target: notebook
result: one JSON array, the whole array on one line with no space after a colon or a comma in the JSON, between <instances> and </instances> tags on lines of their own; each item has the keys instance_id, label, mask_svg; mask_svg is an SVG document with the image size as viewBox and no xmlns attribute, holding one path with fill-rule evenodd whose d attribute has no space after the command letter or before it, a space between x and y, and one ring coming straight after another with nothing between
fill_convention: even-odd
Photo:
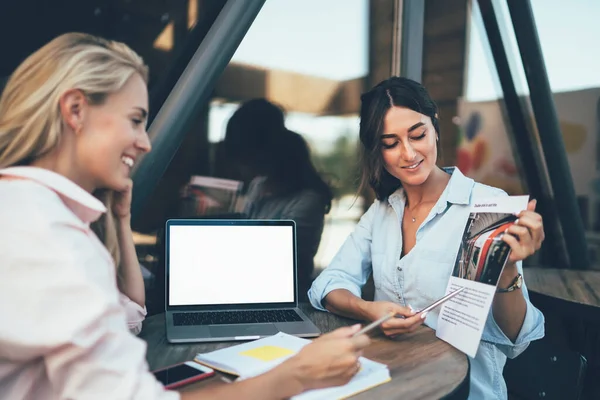
<instances>
[{"instance_id":1,"label":"notebook","mask_svg":"<svg viewBox=\"0 0 600 400\"><path fill-rule=\"evenodd\" d=\"M312 341L280 332L276 335L207 353L197 354L195 361L212 368L244 379L259 375L273 368L294 355L304 346ZM343 399L385 383L391 380L387 366L360 356L361 369L350 382L342 386L307 391L292 398L298 400Z\"/></svg>"}]
</instances>

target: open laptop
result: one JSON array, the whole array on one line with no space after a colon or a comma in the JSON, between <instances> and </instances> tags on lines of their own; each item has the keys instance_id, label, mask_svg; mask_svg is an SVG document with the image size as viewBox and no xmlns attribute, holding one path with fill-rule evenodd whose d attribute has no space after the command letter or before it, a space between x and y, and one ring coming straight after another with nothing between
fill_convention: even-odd
<instances>
[{"instance_id":1,"label":"open laptop","mask_svg":"<svg viewBox=\"0 0 600 400\"><path fill-rule=\"evenodd\" d=\"M167 220L165 233L166 291L166 326L167 340L172 343L244 340L250 340L283 332L302 337L314 337L320 334L319 330L298 307L296 251L296 231L294 221L282 220L180 220Z\"/></svg>"}]
</instances>

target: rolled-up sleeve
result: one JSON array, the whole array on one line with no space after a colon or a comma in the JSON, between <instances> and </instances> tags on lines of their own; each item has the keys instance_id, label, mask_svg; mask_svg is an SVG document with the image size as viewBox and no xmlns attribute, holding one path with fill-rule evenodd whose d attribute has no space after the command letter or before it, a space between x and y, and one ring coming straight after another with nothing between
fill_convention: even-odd
<instances>
[{"instance_id":1,"label":"rolled-up sleeve","mask_svg":"<svg viewBox=\"0 0 600 400\"><path fill-rule=\"evenodd\" d=\"M544 326L545 320L543 314L530 302L527 288L524 282L521 289L526 302L526 312L522 327L514 343L506 336L495 320L493 314L492 310L490 310L482 336L482 340L492 343L504 354L509 358L515 358L525 350L531 341L540 339L544 337ZM520 273L523 274L522 262L517 262L517 268Z\"/></svg>"},{"instance_id":2,"label":"rolled-up sleeve","mask_svg":"<svg viewBox=\"0 0 600 400\"><path fill-rule=\"evenodd\" d=\"M125 311L126 317L127 325L129 329L132 334L137 335L141 332L143 322L147 314L147 310L145 306L143 307L129 299L125 294L119 293L119 300L121 304Z\"/></svg>"},{"instance_id":3,"label":"rolled-up sleeve","mask_svg":"<svg viewBox=\"0 0 600 400\"><path fill-rule=\"evenodd\" d=\"M373 216L379 206L379 201L376 201L360 219L354 231L346 240L328 267L324 269L313 283L308 294L310 302L314 308L324 311L327 310L323 307L322 300L332 291L338 289L346 289L358 297L361 297L362 288L366 282L372 270L371 257L371 245Z\"/></svg>"},{"instance_id":4,"label":"rolled-up sleeve","mask_svg":"<svg viewBox=\"0 0 600 400\"><path fill-rule=\"evenodd\" d=\"M21 235L16 239L28 244L29 248L46 250L37 252L13 252L2 262L0 286L0 304L14 304L12 307L0 307L0 357L10 364L23 365L42 359L46 376L52 388L53 395L60 399L117 399L172 400L179 399L179 393L166 391L149 371L145 358L146 344L127 331L125 313L119 301L116 285L113 293L109 293L90 277L90 271L82 268L82 260L48 236L30 235Z\"/></svg>"}]
</instances>

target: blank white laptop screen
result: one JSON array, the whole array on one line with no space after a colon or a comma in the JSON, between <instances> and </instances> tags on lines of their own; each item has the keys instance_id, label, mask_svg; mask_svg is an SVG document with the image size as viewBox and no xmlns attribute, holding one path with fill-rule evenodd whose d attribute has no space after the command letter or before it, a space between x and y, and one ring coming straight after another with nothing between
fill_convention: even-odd
<instances>
[{"instance_id":1,"label":"blank white laptop screen","mask_svg":"<svg viewBox=\"0 0 600 400\"><path fill-rule=\"evenodd\" d=\"M269 225L262 226L232 225L217 226L197 225L170 225L169 240L169 306L188 305L242 304L263 303L294 302L294 254L293 227Z\"/></svg>"}]
</instances>

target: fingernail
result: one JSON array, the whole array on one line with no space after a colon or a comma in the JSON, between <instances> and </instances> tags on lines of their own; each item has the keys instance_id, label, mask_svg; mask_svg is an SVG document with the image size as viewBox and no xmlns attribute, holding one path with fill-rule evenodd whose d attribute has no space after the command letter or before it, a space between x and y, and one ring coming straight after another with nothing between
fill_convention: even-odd
<instances>
[{"instance_id":1,"label":"fingernail","mask_svg":"<svg viewBox=\"0 0 600 400\"><path fill-rule=\"evenodd\" d=\"M426 317L428 313L429 312L423 312L425 313L421 314L421 319L423 319L423 321Z\"/></svg>"},{"instance_id":2,"label":"fingernail","mask_svg":"<svg viewBox=\"0 0 600 400\"><path fill-rule=\"evenodd\" d=\"M416 310L410 305L408 305L408 306L412 313L415 313Z\"/></svg>"},{"instance_id":3,"label":"fingernail","mask_svg":"<svg viewBox=\"0 0 600 400\"><path fill-rule=\"evenodd\" d=\"M514 223L514 224L518 224L519 223L519 219L516 219Z\"/></svg>"}]
</instances>

